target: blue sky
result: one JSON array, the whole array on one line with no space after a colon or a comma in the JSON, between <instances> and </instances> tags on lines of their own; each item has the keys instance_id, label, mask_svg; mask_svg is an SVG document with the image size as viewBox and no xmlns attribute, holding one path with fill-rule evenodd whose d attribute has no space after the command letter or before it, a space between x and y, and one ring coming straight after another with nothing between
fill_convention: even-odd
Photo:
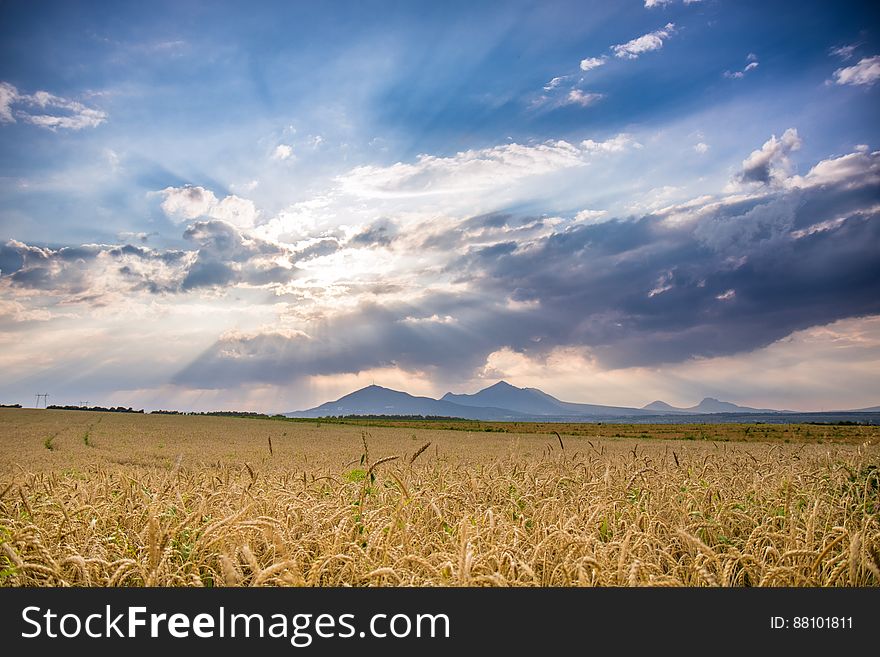
<instances>
[{"instance_id":1,"label":"blue sky","mask_svg":"<svg viewBox=\"0 0 880 657\"><path fill-rule=\"evenodd\" d=\"M248 408L283 411L315 403L372 381L425 394L472 390L501 377L576 401L641 405L657 398L691 404L704 395L805 410L878 404L880 352L878 220L880 46L872 3L766 2L633 0L626 2L386 3L5 3L0 11L0 334L3 400L25 402L44 387L58 403L80 400L158 408Z\"/></svg>"}]
</instances>

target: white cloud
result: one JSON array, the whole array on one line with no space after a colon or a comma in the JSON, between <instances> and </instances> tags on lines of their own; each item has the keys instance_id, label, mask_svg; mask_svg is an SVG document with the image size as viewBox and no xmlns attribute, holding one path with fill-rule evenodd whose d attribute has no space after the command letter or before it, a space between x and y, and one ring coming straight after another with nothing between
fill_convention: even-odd
<instances>
[{"instance_id":1,"label":"white cloud","mask_svg":"<svg viewBox=\"0 0 880 657\"><path fill-rule=\"evenodd\" d=\"M573 223L584 224L594 223L609 213L605 210L598 210L586 209L578 212L573 219Z\"/></svg>"},{"instance_id":2,"label":"white cloud","mask_svg":"<svg viewBox=\"0 0 880 657\"><path fill-rule=\"evenodd\" d=\"M598 139L588 139L574 144L560 140L534 144L513 143L455 153L449 156L421 155L414 160L383 166L370 165L357 167L336 178L334 187L313 207L304 203L289 209L259 227L260 233L276 239L297 240L307 236L317 237L329 230L371 221L380 216L396 216L405 224L436 219L443 216L468 216L493 211L536 194L547 194L552 189L568 189L579 168L589 166L591 158L621 158L628 152L642 147L632 134L622 133ZM578 199L576 207L586 207L585 199ZM430 197L430 206L425 205L425 197Z\"/></svg>"},{"instance_id":3,"label":"white cloud","mask_svg":"<svg viewBox=\"0 0 880 657\"><path fill-rule=\"evenodd\" d=\"M397 321L401 323L420 325L419 324L457 324L457 319L449 315L440 316L436 314L434 314L428 317L415 317L409 316Z\"/></svg>"},{"instance_id":4,"label":"white cloud","mask_svg":"<svg viewBox=\"0 0 880 657\"><path fill-rule=\"evenodd\" d=\"M119 171L121 167L120 166L120 157L117 152L110 148L103 149L103 154L106 160L110 167L114 171Z\"/></svg>"},{"instance_id":5,"label":"white cloud","mask_svg":"<svg viewBox=\"0 0 880 657\"><path fill-rule=\"evenodd\" d=\"M664 7L676 1L674 0L645 0L644 7L649 8ZM697 3L703 0L683 0L683 3L687 5Z\"/></svg>"},{"instance_id":6,"label":"white cloud","mask_svg":"<svg viewBox=\"0 0 880 657\"><path fill-rule=\"evenodd\" d=\"M536 109L543 107L549 109L554 109L571 105L579 105L582 107L588 107L602 100L606 95L596 92L586 92L576 88L570 88L567 93L562 89L558 89L560 82L572 76L564 76L552 79L544 88L545 94L538 97L531 102L531 106Z\"/></svg>"},{"instance_id":7,"label":"white cloud","mask_svg":"<svg viewBox=\"0 0 880 657\"><path fill-rule=\"evenodd\" d=\"M582 150L567 142L560 140L534 145L508 144L484 149L463 151L447 158L421 154L413 164L399 162L388 167L366 166L358 167L338 179L343 190L356 196L371 198L416 196L482 189L505 185L517 180L584 164Z\"/></svg>"},{"instance_id":8,"label":"white cloud","mask_svg":"<svg viewBox=\"0 0 880 657\"><path fill-rule=\"evenodd\" d=\"M332 195L314 197L308 200L293 204L280 212L265 223L261 225L253 232L257 235L271 241L297 242L322 233L325 222L338 223Z\"/></svg>"},{"instance_id":9,"label":"white cloud","mask_svg":"<svg viewBox=\"0 0 880 657\"><path fill-rule=\"evenodd\" d=\"M743 162L740 178L742 182L754 182L763 183L778 182L785 179L788 175L790 167L788 155L792 152L800 149L802 142L795 128L788 128L778 140L774 135L764 143L761 149L753 151Z\"/></svg>"},{"instance_id":10,"label":"white cloud","mask_svg":"<svg viewBox=\"0 0 880 657\"><path fill-rule=\"evenodd\" d=\"M169 187L159 191L165 198L160 207L170 219L181 223L202 217L206 217L222 220L240 228L248 228L253 226L258 214L256 207L252 201L233 195L226 196L219 201L212 191L200 186L187 185L179 188Z\"/></svg>"},{"instance_id":11,"label":"white cloud","mask_svg":"<svg viewBox=\"0 0 880 657\"><path fill-rule=\"evenodd\" d=\"M616 57L626 59L636 59L641 55L647 52L658 50L663 46L664 40L668 39L676 30L675 25L671 22L662 28L634 39L624 44L613 45L611 48Z\"/></svg>"},{"instance_id":12,"label":"white cloud","mask_svg":"<svg viewBox=\"0 0 880 657\"><path fill-rule=\"evenodd\" d=\"M281 161L289 159L293 154L293 150L291 146L286 144L278 144L274 150L272 155L272 159Z\"/></svg>"},{"instance_id":13,"label":"white cloud","mask_svg":"<svg viewBox=\"0 0 880 657\"><path fill-rule=\"evenodd\" d=\"M842 46L834 47L829 50L829 54L845 61L853 58L854 52L861 44L851 44Z\"/></svg>"},{"instance_id":14,"label":"white cloud","mask_svg":"<svg viewBox=\"0 0 880 657\"><path fill-rule=\"evenodd\" d=\"M703 154L707 153L711 146L703 142L699 142L693 146L694 151L699 154Z\"/></svg>"},{"instance_id":15,"label":"white cloud","mask_svg":"<svg viewBox=\"0 0 880 657\"><path fill-rule=\"evenodd\" d=\"M578 89L572 89L567 96L564 104L576 104L583 107L587 107L594 104L603 98L605 96L600 93L589 92L585 93Z\"/></svg>"},{"instance_id":16,"label":"white cloud","mask_svg":"<svg viewBox=\"0 0 880 657\"><path fill-rule=\"evenodd\" d=\"M606 57L603 56L598 58L586 58L580 61L580 69L583 71L588 71L600 67L606 63Z\"/></svg>"},{"instance_id":17,"label":"white cloud","mask_svg":"<svg viewBox=\"0 0 880 657\"><path fill-rule=\"evenodd\" d=\"M746 74L755 69L758 68L759 64L757 56L755 53L749 53L746 58L747 64L742 70L737 71L733 71L726 70L723 74L725 78L732 79L742 79Z\"/></svg>"},{"instance_id":18,"label":"white cloud","mask_svg":"<svg viewBox=\"0 0 880 657\"><path fill-rule=\"evenodd\" d=\"M149 233L142 231L135 232L129 231L118 232L117 237L119 240L128 242L135 240L145 243L149 240L150 237L158 233Z\"/></svg>"},{"instance_id":19,"label":"white cloud","mask_svg":"<svg viewBox=\"0 0 880 657\"><path fill-rule=\"evenodd\" d=\"M53 131L58 128L77 130L88 127L96 127L106 120L106 113L98 110L83 108L81 112L75 116L31 115L25 117L26 121L35 125L49 129Z\"/></svg>"},{"instance_id":20,"label":"white cloud","mask_svg":"<svg viewBox=\"0 0 880 657\"><path fill-rule=\"evenodd\" d=\"M792 231L790 236L794 239L800 239L818 233L832 230L840 226L846 221L847 217L839 217L837 218L828 220L817 223L802 229Z\"/></svg>"},{"instance_id":21,"label":"white cloud","mask_svg":"<svg viewBox=\"0 0 880 657\"><path fill-rule=\"evenodd\" d=\"M231 185L230 187L234 189L239 188L246 192L252 191L259 186L259 181L255 179L246 182L239 185Z\"/></svg>"},{"instance_id":22,"label":"white cloud","mask_svg":"<svg viewBox=\"0 0 880 657\"><path fill-rule=\"evenodd\" d=\"M568 76L557 76L552 79L543 87L544 91L551 91L560 85Z\"/></svg>"},{"instance_id":23,"label":"white cloud","mask_svg":"<svg viewBox=\"0 0 880 657\"><path fill-rule=\"evenodd\" d=\"M200 186L187 185L179 188L171 187L164 188L160 193L164 195L166 199L162 202L161 207L168 217L178 221L190 220L203 216L207 216L209 211L217 204L217 199L213 192Z\"/></svg>"},{"instance_id":24,"label":"white cloud","mask_svg":"<svg viewBox=\"0 0 880 657\"><path fill-rule=\"evenodd\" d=\"M855 65L848 67L838 69L833 73L835 83L839 85L865 85L869 86L880 80L880 56L875 56L868 58L863 58Z\"/></svg>"},{"instance_id":25,"label":"white cloud","mask_svg":"<svg viewBox=\"0 0 880 657\"><path fill-rule=\"evenodd\" d=\"M654 288L648 293L648 297L651 298L670 290L673 288L672 281L672 272L667 271L660 276L657 281Z\"/></svg>"},{"instance_id":26,"label":"white cloud","mask_svg":"<svg viewBox=\"0 0 880 657\"><path fill-rule=\"evenodd\" d=\"M3 82L0 86L0 123L15 123L17 117L25 122L54 131L60 129L79 130L88 127L96 127L106 121L108 115L101 110L88 107L80 102L56 96L45 91L38 91L33 94L22 94L11 84ZM13 115L12 109L13 104L20 107Z\"/></svg>"},{"instance_id":27,"label":"white cloud","mask_svg":"<svg viewBox=\"0 0 880 657\"><path fill-rule=\"evenodd\" d=\"M210 210L209 216L213 218L222 220L242 228L252 227L258 215L258 212L253 201L233 195L226 197Z\"/></svg>"},{"instance_id":28,"label":"white cloud","mask_svg":"<svg viewBox=\"0 0 880 657\"><path fill-rule=\"evenodd\" d=\"M57 317L52 312L45 308L29 308L20 302L15 300L8 300L0 299L0 321L7 320L16 323L31 321L47 321Z\"/></svg>"},{"instance_id":29,"label":"white cloud","mask_svg":"<svg viewBox=\"0 0 880 657\"><path fill-rule=\"evenodd\" d=\"M684 191L682 187L667 185L653 188L652 188L626 207L629 212L654 213L662 213L667 210L672 203L677 199L681 198Z\"/></svg>"},{"instance_id":30,"label":"white cloud","mask_svg":"<svg viewBox=\"0 0 880 657\"><path fill-rule=\"evenodd\" d=\"M880 185L880 150L871 153L857 148L856 152L832 159L823 160L818 163L804 176L794 176L785 181L788 186L803 188L839 183L849 181L848 186Z\"/></svg>"},{"instance_id":31,"label":"white cloud","mask_svg":"<svg viewBox=\"0 0 880 657\"><path fill-rule=\"evenodd\" d=\"M0 123L14 123L15 119L12 113L11 107L18 97L17 89L13 86L5 82L0 82Z\"/></svg>"},{"instance_id":32,"label":"white cloud","mask_svg":"<svg viewBox=\"0 0 880 657\"><path fill-rule=\"evenodd\" d=\"M621 133L613 137L601 142L588 139L581 142L581 146L585 151L593 153L619 153L631 148L637 149L642 148L642 144L636 141L633 136L627 133Z\"/></svg>"}]
</instances>

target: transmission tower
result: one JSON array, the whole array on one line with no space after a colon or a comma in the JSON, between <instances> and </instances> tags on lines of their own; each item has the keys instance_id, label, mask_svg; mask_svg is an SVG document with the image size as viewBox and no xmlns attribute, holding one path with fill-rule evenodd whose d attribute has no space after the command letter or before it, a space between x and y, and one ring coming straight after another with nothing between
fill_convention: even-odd
<instances>
[{"instance_id":1,"label":"transmission tower","mask_svg":"<svg viewBox=\"0 0 880 657\"><path fill-rule=\"evenodd\" d=\"M48 403L48 399L49 393L36 393L36 403L35 408L39 408L41 398L43 402L43 407L46 408Z\"/></svg>"}]
</instances>

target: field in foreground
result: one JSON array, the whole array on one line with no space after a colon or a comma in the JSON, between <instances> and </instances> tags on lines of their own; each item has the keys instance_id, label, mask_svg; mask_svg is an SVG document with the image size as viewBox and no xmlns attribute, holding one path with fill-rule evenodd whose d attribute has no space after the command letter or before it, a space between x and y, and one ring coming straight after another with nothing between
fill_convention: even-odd
<instances>
[{"instance_id":1,"label":"field in foreground","mask_svg":"<svg viewBox=\"0 0 880 657\"><path fill-rule=\"evenodd\" d=\"M723 586L879 586L880 570L880 427L761 427L765 440L732 441L730 428L696 427L697 440L665 440L625 429L608 424L583 434L485 433L404 427L371 427L229 418L0 409L0 586L160 585L165 586L274 585Z\"/></svg>"}]
</instances>

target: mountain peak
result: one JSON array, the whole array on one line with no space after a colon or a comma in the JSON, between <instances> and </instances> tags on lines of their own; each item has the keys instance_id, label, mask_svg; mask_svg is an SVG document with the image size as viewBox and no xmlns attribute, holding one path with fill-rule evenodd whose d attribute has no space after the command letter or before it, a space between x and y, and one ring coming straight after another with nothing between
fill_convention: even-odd
<instances>
[{"instance_id":1,"label":"mountain peak","mask_svg":"<svg viewBox=\"0 0 880 657\"><path fill-rule=\"evenodd\" d=\"M503 380L501 380L496 383L484 389L485 390L493 390L514 389L518 390L519 388L516 387Z\"/></svg>"},{"instance_id":2,"label":"mountain peak","mask_svg":"<svg viewBox=\"0 0 880 657\"><path fill-rule=\"evenodd\" d=\"M399 392L392 389L388 388L375 384L370 384L354 391L351 394L367 392L377 392L382 391L395 392Z\"/></svg>"},{"instance_id":3,"label":"mountain peak","mask_svg":"<svg viewBox=\"0 0 880 657\"><path fill-rule=\"evenodd\" d=\"M742 406L729 402L710 397L705 397L698 405L686 410L698 411L696 412L718 413L741 412L754 412L760 410Z\"/></svg>"},{"instance_id":4,"label":"mountain peak","mask_svg":"<svg viewBox=\"0 0 880 657\"><path fill-rule=\"evenodd\" d=\"M656 400L642 407L643 409L648 410L660 410L664 411L679 410L671 405L661 400Z\"/></svg>"}]
</instances>

